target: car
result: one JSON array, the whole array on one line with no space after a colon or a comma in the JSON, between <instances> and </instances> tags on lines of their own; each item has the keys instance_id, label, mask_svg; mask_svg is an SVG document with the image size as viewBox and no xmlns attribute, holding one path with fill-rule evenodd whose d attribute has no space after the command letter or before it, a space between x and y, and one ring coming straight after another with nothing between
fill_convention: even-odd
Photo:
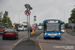
<instances>
[{"instance_id":1,"label":"car","mask_svg":"<svg viewBox=\"0 0 75 50\"><path fill-rule=\"evenodd\" d=\"M22 26L18 26L18 31L24 31L24 27Z\"/></svg>"},{"instance_id":2,"label":"car","mask_svg":"<svg viewBox=\"0 0 75 50\"><path fill-rule=\"evenodd\" d=\"M61 32L64 33L65 32L64 28L61 28Z\"/></svg>"},{"instance_id":3,"label":"car","mask_svg":"<svg viewBox=\"0 0 75 50\"><path fill-rule=\"evenodd\" d=\"M15 29L9 28L5 29L5 30L2 37L3 40L7 38L11 38L18 39L18 33Z\"/></svg>"},{"instance_id":4,"label":"car","mask_svg":"<svg viewBox=\"0 0 75 50\"><path fill-rule=\"evenodd\" d=\"M63 23L61 26L61 32L64 33L65 31L65 27Z\"/></svg>"},{"instance_id":5,"label":"car","mask_svg":"<svg viewBox=\"0 0 75 50\"><path fill-rule=\"evenodd\" d=\"M42 30L44 28L42 26L38 26L38 30Z\"/></svg>"},{"instance_id":6,"label":"car","mask_svg":"<svg viewBox=\"0 0 75 50\"><path fill-rule=\"evenodd\" d=\"M2 33L5 31L6 27L0 27L0 33L4 34Z\"/></svg>"}]
</instances>

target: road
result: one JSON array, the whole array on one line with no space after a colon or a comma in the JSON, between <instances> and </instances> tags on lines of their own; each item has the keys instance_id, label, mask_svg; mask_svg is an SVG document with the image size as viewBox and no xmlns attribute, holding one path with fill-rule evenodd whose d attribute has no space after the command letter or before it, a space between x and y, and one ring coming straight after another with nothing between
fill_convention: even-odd
<instances>
[{"instance_id":1,"label":"road","mask_svg":"<svg viewBox=\"0 0 75 50\"><path fill-rule=\"evenodd\" d=\"M62 38L60 40L53 38L55 39L49 39L51 38L45 39L43 39L43 34L40 35L37 39L39 42L41 50L75 50L75 36L69 35L69 34L65 32L65 33L62 34Z\"/></svg>"},{"instance_id":2,"label":"road","mask_svg":"<svg viewBox=\"0 0 75 50\"><path fill-rule=\"evenodd\" d=\"M33 37L30 38L35 41L38 41L40 47L41 48L41 50L75 50L75 36L73 36L65 32L65 33L62 34L62 38L59 40L54 38L53 39L48 38L48 39L43 39L43 30L37 30L35 31L35 35ZM12 48L16 42L17 43L20 39L24 38L25 36L27 36L27 32L19 32L19 39L16 40L10 40L9 38L8 40L2 40L2 36L0 35L0 50L10 50L10 48ZM39 36L37 36L38 34ZM41 33L41 34L40 33ZM40 35L39 35L40 34Z\"/></svg>"},{"instance_id":3,"label":"road","mask_svg":"<svg viewBox=\"0 0 75 50\"><path fill-rule=\"evenodd\" d=\"M19 38L17 40L13 39L10 39L2 40L2 35L0 35L0 50L9 50L15 45L13 44L17 45L14 43L17 43L20 39L24 38L27 34L26 30L25 32L18 32L19 34Z\"/></svg>"}]
</instances>

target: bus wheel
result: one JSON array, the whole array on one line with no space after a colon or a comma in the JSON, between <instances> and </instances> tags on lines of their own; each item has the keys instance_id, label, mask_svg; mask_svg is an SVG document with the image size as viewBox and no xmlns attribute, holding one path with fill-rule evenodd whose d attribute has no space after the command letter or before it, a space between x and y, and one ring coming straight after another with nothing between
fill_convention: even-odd
<instances>
[{"instance_id":1,"label":"bus wheel","mask_svg":"<svg viewBox=\"0 0 75 50\"><path fill-rule=\"evenodd\" d=\"M45 37L44 39L46 39Z\"/></svg>"},{"instance_id":2,"label":"bus wheel","mask_svg":"<svg viewBox=\"0 0 75 50\"><path fill-rule=\"evenodd\" d=\"M60 40L60 38L57 39Z\"/></svg>"}]
</instances>

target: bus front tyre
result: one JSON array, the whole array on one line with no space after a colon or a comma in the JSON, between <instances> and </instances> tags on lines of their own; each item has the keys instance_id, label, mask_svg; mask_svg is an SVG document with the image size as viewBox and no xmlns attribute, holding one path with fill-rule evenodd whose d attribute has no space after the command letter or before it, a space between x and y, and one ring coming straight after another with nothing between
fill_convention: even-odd
<instances>
[{"instance_id":1,"label":"bus front tyre","mask_svg":"<svg viewBox=\"0 0 75 50\"><path fill-rule=\"evenodd\" d=\"M60 38L57 39L60 40Z\"/></svg>"},{"instance_id":2,"label":"bus front tyre","mask_svg":"<svg viewBox=\"0 0 75 50\"><path fill-rule=\"evenodd\" d=\"M45 37L44 39L46 39Z\"/></svg>"}]
</instances>

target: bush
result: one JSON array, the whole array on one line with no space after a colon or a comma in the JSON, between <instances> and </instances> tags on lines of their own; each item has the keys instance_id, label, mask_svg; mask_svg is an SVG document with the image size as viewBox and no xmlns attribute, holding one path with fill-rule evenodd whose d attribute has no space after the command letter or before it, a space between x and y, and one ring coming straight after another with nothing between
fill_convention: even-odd
<instances>
[{"instance_id":1,"label":"bush","mask_svg":"<svg viewBox=\"0 0 75 50\"><path fill-rule=\"evenodd\" d=\"M69 24L70 23L65 23L65 28L67 28Z\"/></svg>"}]
</instances>

